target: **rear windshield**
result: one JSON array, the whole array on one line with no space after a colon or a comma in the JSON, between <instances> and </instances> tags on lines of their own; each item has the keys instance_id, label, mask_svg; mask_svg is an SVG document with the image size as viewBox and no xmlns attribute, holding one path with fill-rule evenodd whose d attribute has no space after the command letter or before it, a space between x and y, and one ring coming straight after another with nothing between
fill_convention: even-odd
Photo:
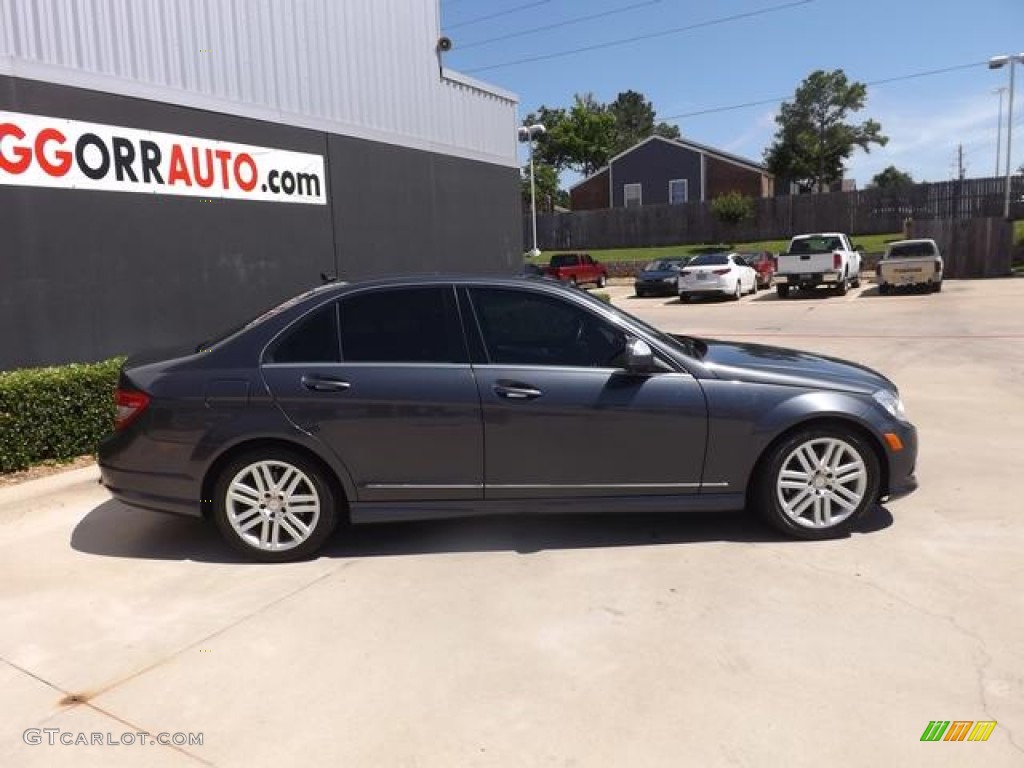
<instances>
[{"instance_id":1,"label":"rear windshield","mask_svg":"<svg viewBox=\"0 0 1024 768\"><path fill-rule=\"evenodd\" d=\"M822 237L817 236L805 238L797 239L792 241L789 252L795 254L803 254L827 252L838 250L842 248L841 240L836 237Z\"/></svg>"},{"instance_id":2,"label":"rear windshield","mask_svg":"<svg viewBox=\"0 0 1024 768\"><path fill-rule=\"evenodd\" d=\"M579 254L557 254L551 257L550 264L551 267L569 266L579 263Z\"/></svg>"},{"instance_id":3,"label":"rear windshield","mask_svg":"<svg viewBox=\"0 0 1024 768\"><path fill-rule=\"evenodd\" d=\"M697 256L688 263L688 266L698 266L721 265L725 265L729 263L728 259L729 253L712 253L710 254L702 254Z\"/></svg>"},{"instance_id":4,"label":"rear windshield","mask_svg":"<svg viewBox=\"0 0 1024 768\"><path fill-rule=\"evenodd\" d=\"M681 260L677 259L660 259L649 262L645 267L645 271L664 271L677 268L681 265Z\"/></svg>"},{"instance_id":5,"label":"rear windshield","mask_svg":"<svg viewBox=\"0 0 1024 768\"><path fill-rule=\"evenodd\" d=\"M929 242L915 242L909 243L895 244L891 246L888 254L890 258L902 258L925 257L934 256L936 251L933 243Z\"/></svg>"}]
</instances>

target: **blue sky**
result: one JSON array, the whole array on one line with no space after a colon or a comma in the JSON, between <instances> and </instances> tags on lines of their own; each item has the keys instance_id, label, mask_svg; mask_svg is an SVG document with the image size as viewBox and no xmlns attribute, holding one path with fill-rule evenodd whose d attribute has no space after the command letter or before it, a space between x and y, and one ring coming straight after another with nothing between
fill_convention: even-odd
<instances>
[{"instance_id":1,"label":"blue sky","mask_svg":"<svg viewBox=\"0 0 1024 768\"><path fill-rule=\"evenodd\" d=\"M512 91L519 95L521 117L540 106L569 106L575 93L591 91L602 101L612 101L620 91L635 89L651 99L660 118L677 124L686 137L759 161L775 130L773 120L782 99L791 99L796 87L812 70L842 68L851 79L869 83L867 105L854 119L877 119L890 140L887 146L853 154L846 173L863 188L877 172L891 163L920 181L941 181L954 176L958 144L962 144L967 177L994 176L999 97L993 90L1008 85L1008 68L991 72L984 64L992 55L1024 52L1024 0L614 0L440 0L442 28L455 44L444 60L448 67ZM1024 65L1016 66L1013 168L1024 162ZM950 72L872 85L876 81L973 64ZM604 13L608 15L547 30L527 32L531 29ZM542 60L519 62L588 47L597 49ZM693 113L752 102L769 103L702 114ZM1003 96L1003 168L1005 152L1007 97ZM675 32L671 30L702 24L706 26Z\"/></svg>"}]
</instances>

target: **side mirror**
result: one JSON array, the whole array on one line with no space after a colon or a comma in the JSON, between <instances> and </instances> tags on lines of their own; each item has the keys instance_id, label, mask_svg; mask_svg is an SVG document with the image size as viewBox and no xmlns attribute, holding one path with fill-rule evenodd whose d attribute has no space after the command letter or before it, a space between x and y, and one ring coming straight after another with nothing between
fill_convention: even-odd
<instances>
[{"instance_id":1,"label":"side mirror","mask_svg":"<svg viewBox=\"0 0 1024 768\"><path fill-rule=\"evenodd\" d=\"M635 338L628 338L625 353L625 370L630 373L646 374L655 371L654 357L653 352L649 345L643 340Z\"/></svg>"}]
</instances>

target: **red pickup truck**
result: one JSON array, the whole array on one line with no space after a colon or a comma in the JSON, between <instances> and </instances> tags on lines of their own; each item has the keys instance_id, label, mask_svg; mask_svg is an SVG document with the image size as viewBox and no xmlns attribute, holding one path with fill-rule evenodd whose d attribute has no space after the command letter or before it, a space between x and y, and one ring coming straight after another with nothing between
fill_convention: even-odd
<instances>
[{"instance_id":1,"label":"red pickup truck","mask_svg":"<svg viewBox=\"0 0 1024 768\"><path fill-rule=\"evenodd\" d=\"M592 283L601 288L605 287L608 275L605 267L586 253L563 253L553 255L545 272L550 277L577 285Z\"/></svg>"}]
</instances>

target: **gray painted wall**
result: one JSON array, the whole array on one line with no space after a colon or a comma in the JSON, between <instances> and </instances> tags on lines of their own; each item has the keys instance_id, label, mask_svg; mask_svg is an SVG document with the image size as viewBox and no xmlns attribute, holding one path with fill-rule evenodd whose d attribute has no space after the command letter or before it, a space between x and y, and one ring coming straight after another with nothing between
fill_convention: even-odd
<instances>
[{"instance_id":1,"label":"gray painted wall","mask_svg":"<svg viewBox=\"0 0 1024 768\"><path fill-rule=\"evenodd\" d=\"M0 109L177 133L325 155L328 166L329 205L283 204L109 192L0 186L0 369L101 359L153 347L198 341L316 283L321 271L352 277L414 271L516 272L521 262L520 207L517 169L212 112L0 75Z\"/></svg>"},{"instance_id":2,"label":"gray painted wall","mask_svg":"<svg viewBox=\"0 0 1024 768\"><path fill-rule=\"evenodd\" d=\"M701 154L682 146L674 146L667 142L655 140L646 143L611 163L612 207L619 208L624 206L624 184L642 183L643 205L668 204L668 181L675 179L687 179L689 183L689 201L700 200L701 190Z\"/></svg>"}]
</instances>

